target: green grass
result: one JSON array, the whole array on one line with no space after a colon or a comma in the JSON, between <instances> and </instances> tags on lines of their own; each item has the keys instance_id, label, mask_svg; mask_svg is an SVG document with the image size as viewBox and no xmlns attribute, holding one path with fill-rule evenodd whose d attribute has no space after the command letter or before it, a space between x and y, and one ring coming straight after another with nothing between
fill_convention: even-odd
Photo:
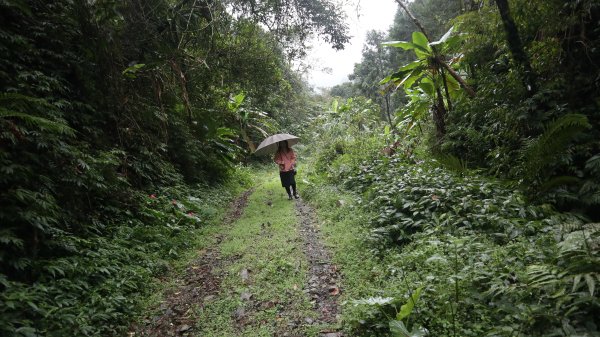
<instances>
[{"instance_id":1,"label":"green grass","mask_svg":"<svg viewBox=\"0 0 600 337\"><path fill-rule=\"evenodd\" d=\"M368 235L369 229L364 224L368 222L369 215L362 210L358 208L356 197L351 194L345 193L330 185L321 185L316 188L311 188L308 192L311 196L311 204L317 205L316 211L321 223L321 230L325 244L332 253L333 262L339 267L343 278L343 291L339 300L342 305L342 313L343 325L346 332L351 332L351 324L347 323L358 321L362 316L362 311L351 303L352 300L374 296L386 296L394 292L394 284L390 284L387 277L386 262L378 259L365 243L364 238Z\"/></svg>"},{"instance_id":2,"label":"green grass","mask_svg":"<svg viewBox=\"0 0 600 337\"><path fill-rule=\"evenodd\" d=\"M223 218L228 210L228 202L236 196L240 194L250 186L253 182L248 168L242 167L237 167L237 179L231 179L224 184L204 191L206 199L203 207L209 210L213 216L202 226L187 233L187 236L191 242L189 246L184 250L178 252L178 258L168 261L168 270L165 275L161 275L160 279L154 277L153 282L147 283L144 295L141 299L140 307L145 309L141 312L135 315L134 320L141 324L141 320L146 317L151 316L160 315L161 311L160 306L165 297L167 292L177 287L177 281L182 278L186 268L198 257L198 252L206 248L217 244L217 235L223 230L222 225Z\"/></svg>"},{"instance_id":3,"label":"green grass","mask_svg":"<svg viewBox=\"0 0 600 337\"><path fill-rule=\"evenodd\" d=\"M254 192L249 198L247 206L241 218L231 225L219 247L222 258L228 261L222 271L224 275L219 296L202 307L197 308L198 320L197 328L199 336L273 336L279 332L292 330L288 324L292 324L294 333L306 336L316 336L321 326L295 325L294 320L304 323L305 317L316 318L316 313L312 311L310 302L303 292L303 287L306 282L308 265L303 252L302 241L298 236L297 223L293 202L288 200L275 172L268 173L260 172L255 176L260 177ZM245 320L249 323L237 326L233 313L243 308L246 313ZM249 301L241 299L241 293L249 293L253 296ZM249 271L247 281L242 280L241 273L245 269Z\"/></svg>"}]
</instances>

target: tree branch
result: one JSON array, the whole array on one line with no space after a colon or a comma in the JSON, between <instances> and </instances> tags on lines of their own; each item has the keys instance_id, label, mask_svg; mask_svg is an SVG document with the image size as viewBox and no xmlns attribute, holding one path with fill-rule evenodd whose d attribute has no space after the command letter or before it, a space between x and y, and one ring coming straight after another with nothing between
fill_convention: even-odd
<instances>
[{"instance_id":1,"label":"tree branch","mask_svg":"<svg viewBox=\"0 0 600 337\"><path fill-rule=\"evenodd\" d=\"M422 25L410 11L406 5L401 1L403 0L396 0L400 7L402 7L409 17L419 29L426 37L428 41L432 41L430 37L425 29Z\"/></svg>"}]
</instances>

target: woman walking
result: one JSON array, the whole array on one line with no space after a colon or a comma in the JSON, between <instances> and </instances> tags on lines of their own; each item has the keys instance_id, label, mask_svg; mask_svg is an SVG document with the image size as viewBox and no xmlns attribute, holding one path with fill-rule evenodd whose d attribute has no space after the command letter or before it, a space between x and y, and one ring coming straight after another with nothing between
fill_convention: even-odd
<instances>
[{"instance_id":1,"label":"woman walking","mask_svg":"<svg viewBox=\"0 0 600 337\"><path fill-rule=\"evenodd\" d=\"M274 162L279 165L281 184L285 188L288 195L288 199L292 201L292 196L297 199L299 198L296 187L295 174L296 155L292 149L289 146L287 141L279 141L278 144L278 149L274 157Z\"/></svg>"}]
</instances>

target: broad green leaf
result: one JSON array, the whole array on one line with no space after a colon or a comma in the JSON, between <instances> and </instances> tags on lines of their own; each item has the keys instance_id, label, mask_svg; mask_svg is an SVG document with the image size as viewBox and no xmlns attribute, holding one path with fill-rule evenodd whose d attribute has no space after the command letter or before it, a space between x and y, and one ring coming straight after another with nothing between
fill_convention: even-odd
<instances>
[{"instance_id":1,"label":"broad green leaf","mask_svg":"<svg viewBox=\"0 0 600 337\"><path fill-rule=\"evenodd\" d=\"M424 92L430 96L433 96L435 93L435 88L434 84L432 80L426 77L420 81L419 86Z\"/></svg>"},{"instance_id":2,"label":"broad green leaf","mask_svg":"<svg viewBox=\"0 0 600 337\"><path fill-rule=\"evenodd\" d=\"M388 41L390 42L386 42L382 43L383 46L392 47L401 48L405 50L411 50L416 48L417 46L416 47L413 43L406 41Z\"/></svg>"},{"instance_id":3,"label":"broad green leaf","mask_svg":"<svg viewBox=\"0 0 600 337\"><path fill-rule=\"evenodd\" d=\"M244 92L241 92L236 95L230 98L228 103L228 107L230 111L234 112L238 111L243 102L244 101L246 96Z\"/></svg>"},{"instance_id":4,"label":"broad green leaf","mask_svg":"<svg viewBox=\"0 0 600 337\"><path fill-rule=\"evenodd\" d=\"M431 53L431 47L429 46L429 42L427 38L423 33L417 31L412 33L412 41L415 46L425 52Z\"/></svg>"},{"instance_id":5,"label":"broad green leaf","mask_svg":"<svg viewBox=\"0 0 600 337\"><path fill-rule=\"evenodd\" d=\"M396 317L397 320L401 320L409 316L413 310L419 298L421 293L422 287L420 287L416 289L416 290L411 296L407 302L407 303L401 306L401 308Z\"/></svg>"},{"instance_id":6,"label":"broad green leaf","mask_svg":"<svg viewBox=\"0 0 600 337\"><path fill-rule=\"evenodd\" d=\"M391 75L390 75L381 80L379 83L381 85L388 83L392 78L393 74Z\"/></svg>"},{"instance_id":7,"label":"broad green leaf","mask_svg":"<svg viewBox=\"0 0 600 337\"><path fill-rule=\"evenodd\" d=\"M391 332L396 336L410 337L410 333L407 329L402 321L398 320L391 320L389 323L390 332Z\"/></svg>"},{"instance_id":8,"label":"broad green leaf","mask_svg":"<svg viewBox=\"0 0 600 337\"><path fill-rule=\"evenodd\" d=\"M455 35L447 39L442 45L442 53L447 53L451 51L453 49L462 41L462 37L459 35Z\"/></svg>"},{"instance_id":9,"label":"broad green leaf","mask_svg":"<svg viewBox=\"0 0 600 337\"><path fill-rule=\"evenodd\" d=\"M412 62L403 66L396 72L383 79L379 84L384 84L390 81L398 82L399 78L403 80L397 86L402 85L407 78L407 74L414 74L415 71L420 72L424 72L426 69L426 64L423 60L419 61Z\"/></svg>"},{"instance_id":10,"label":"broad green leaf","mask_svg":"<svg viewBox=\"0 0 600 337\"><path fill-rule=\"evenodd\" d=\"M447 41L448 39L452 34L454 30L454 26L452 26L439 40L431 43L431 45L434 45L443 43Z\"/></svg>"},{"instance_id":11,"label":"broad green leaf","mask_svg":"<svg viewBox=\"0 0 600 337\"><path fill-rule=\"evenodd\" d=\"M407 74L411 73L411 70L405 70L407 71L401 70L398 71L390 75L390 80L392 80L395 82L396 82L401 79L403 79L405 78Z\"/></svg>"},{"instance_id":12,"label":"broad green leaf","mask_svg":"<svg viewBox=\"0 0 600 337\"><path fill-rule=\"evenodd\" d=\"M456 79L446 72L445 74L446 82L447 86L448 84L448 88L450 92L451 93L457 91L461 91L460 85Z\"/></svg>"},{"instance_id":13,"label":"broad green leaf","mask_svg":"<svg viewBox=\"0 0 600 337\"><path fill-rule=\"evenodd\" d=\"M403 66L398 70L401 71L405 71L412 70L420 66L422 67L425 66L425 61L423 60L416 60L418 61L414 61Z\"/></svg>"},{"instance_id":14,"label":"broad green leaf","mask_svg":"<svg viewBox=\"0 0 600 337\"><path fill-rule=\"evenodd\" d=\"M424 50L421 48L416 48L415 47L414 52L418 59L423 61L427 61L428 58L432 56L432 54L430 51Z\"/></svg>"},{"instance_id":15,"label":"broad green leaf","mask_svg":"<svg viewBox=\"0 0 600 337\"><path fill-rule=\"evenodd\" d=\"M404 88L411 88L413 85L417 80L425 75L420 69L414 69L411 73L404 78L398 85L399 86L404 86Z\"/></svg>"}]
</instances>

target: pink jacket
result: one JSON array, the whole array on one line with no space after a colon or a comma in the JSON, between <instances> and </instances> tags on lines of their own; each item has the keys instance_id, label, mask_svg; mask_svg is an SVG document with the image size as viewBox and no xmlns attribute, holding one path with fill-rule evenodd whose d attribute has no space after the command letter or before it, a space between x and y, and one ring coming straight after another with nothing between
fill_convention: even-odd
<instances>
[{"instance_id":1,"label":"pink jacket","mask_svg":"<svg viewBox=\"0 0 600 337\"><path fill-rule=\"evenodd\" d=\"M275 154L274 158L274 162L278 164L281 172L285 172L293 170L296 162L296 155L292 149L290 149L286 152L280 151Z\"/></svg>"}]
</instances>

